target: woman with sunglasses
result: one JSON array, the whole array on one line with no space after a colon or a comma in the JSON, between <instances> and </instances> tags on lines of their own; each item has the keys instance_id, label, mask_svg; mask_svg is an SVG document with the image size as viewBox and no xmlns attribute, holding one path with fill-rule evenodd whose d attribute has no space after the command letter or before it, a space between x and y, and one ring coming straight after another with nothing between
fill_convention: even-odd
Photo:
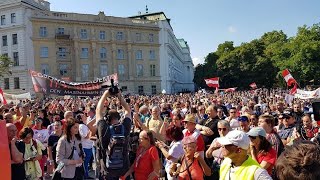
<instances>
[{"instance_id":1,"label":"woman with sunglasses","mask_svg":"<svg viewBox=\"0 0 320 180\"><path fill-rule=\"evenodd\" d=\"M180 162L176 163L173 164L170 171L170 175L173 176L178 177L178 179L189 180L203 180L205 175L206 176L210 176L211 174L211 170L209 166L207 165L205 161L201 156L199 152L197 152L197 139L192 136L186 136L182 141L183 147L185 154L181 159Z\"/></svg>"},{"instance_id":2,"label":"woman with sunglasses","mask_svg":"<svg viewBox=\"0 0 320 180\"><path fill-rule=\"evenodd\" d=\"M257 161L260 165L261 167L267 170L269 175L271 175L273 167L274 167L276 162L277 156L277 152L273 149L271 144L266 138L266 131L261 127L256 127L254 128L253 128L247 133L250 139L251 154L252 158L253 159Z\"/></svg>"},{"instance_id":3,"label":"woman with sunglasses","mask_svg":"<svg viewBox=\"0 0 320 180\"><path fill-rule=\"evenodd\" d=\"M134 162L130 168L128 172L126 172L124 176L120 178L124 180L134 172L134 179L141 180L157 180L160 174L160 162L157 148L155 146L155 141L153 137L153 133L150 131L141 131L139 135L139 140L140 144L138 149L137 152L136 158Z\"/></svg>"}]
</instances>

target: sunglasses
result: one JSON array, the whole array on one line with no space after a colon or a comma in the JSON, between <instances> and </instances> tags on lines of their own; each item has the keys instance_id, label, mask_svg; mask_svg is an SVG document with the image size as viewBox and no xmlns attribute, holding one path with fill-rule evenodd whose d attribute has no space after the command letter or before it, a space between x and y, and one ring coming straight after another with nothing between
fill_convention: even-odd
<instances>
[{"instance_id":1,"label":"sunglasses","mask_svg":"<svg viewBox=\"0 0 320 180\"><path fill-rule=\"evenodd\" d=\"M232 113L237 113L235 112L231 111L233 112L229 112Z\"/></svg>"},{"instance_id":2,"label":"sunglasses","mask_svg":"<svg viewBox=\"0 0 320 180\"><path fill-rule=\"evenodd\" d=\"M226 131L228 129L226 128L218 128L218 131Z\"/></svg>"}]
</instances>

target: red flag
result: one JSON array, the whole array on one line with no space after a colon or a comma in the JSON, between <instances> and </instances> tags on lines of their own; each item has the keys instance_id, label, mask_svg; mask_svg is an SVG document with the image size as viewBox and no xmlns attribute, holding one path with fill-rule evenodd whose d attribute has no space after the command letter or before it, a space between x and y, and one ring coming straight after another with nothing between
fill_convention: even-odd
<instances>
[{"instance_id":1,"label":"red flag","mask_svg":"<svg viewBox=\"0 0 320 180\"><path fill-rule=\"evenodd\" d=\"M293 88L291 89L289 93L292 95L294 95L297 91L297 83L295 83Z\"/></svg>"},{"instance_id":2,"label":"red flag","mask_svg":"<svg viewBox=\"0 0 320 180\"><path fill-rule=\"evenodd\" d=\"M0 100L2 103L2 104L6 105L7 103L7 102L3 94L3 92L1 88L0 89Z\"/></svg>"},{"instance_id":3,"label":"red flag","mask_svg":"<svg viewBox=\"0 0 320 180\"><path fill-rule=\"evenodd\" d=\"M1 153L0 169L1 179L6 180L10 180L11 178L11 162L10 155L8 138L7 136L6 121L1 121L0 119L0 155Z\"/></svg>"},{"instance_id":4,"label":"red flag","mask_svg":"<svg viewBox=\"0 0 320 180\"><path fill-rule=\"evenodd\" d=\"M212 87L217 87L215 88L219 87L219 77L213 77L215 78L204 79L207 85L207 86Z\"/></svg>"},{"instance_id":5,"label":"red flag","mask_svg":"<svg viewBox=\"0 0 320 180\"><path fill-rule=\"evenodd\" d=\"M236 87L232 88L229 88L225 89L225 92L233 92L238 88Z\"/></svg>"},{"instance_id":6,"label":"red flag","mask_svg":"<svg viewBox=\"0 0 320 180\"><path fill-rule=\"evenodd\" d=\"M293 78L288 69L284 69L286 70L283 70L282 75L286 82L287 82L287 86L291 86L295 83L297 83L295 79Z\"/></svg>"},{"instance_id":7,"label":"red flag","mask_svg":"<svg viewBox=\"0 0 320 180\"><path fill-rule=\"evenodd\" d=\"M257 87L256 83L254 82L249 85L252 89L256 89Z\"/></svg>"}]
</instances>

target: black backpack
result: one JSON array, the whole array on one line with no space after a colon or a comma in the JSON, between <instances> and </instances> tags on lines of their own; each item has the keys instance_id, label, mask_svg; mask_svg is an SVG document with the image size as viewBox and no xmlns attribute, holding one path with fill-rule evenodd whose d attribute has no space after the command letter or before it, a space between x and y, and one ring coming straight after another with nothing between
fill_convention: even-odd
<instances>
[{"instance_id":1,"label":"black backpack","mask_svg":"<svg viewBox=\"0 0 320 180\"><path fill-rule=\"evenodd\" d=\"M101 120L98 124L97 138L97 156L100 172L102 177L119 177L124 175L129 169L130 163L129 165L128 138L125 134L125 129L123 124L109 125L105 120Z\"/></svg>"}]
</instances>

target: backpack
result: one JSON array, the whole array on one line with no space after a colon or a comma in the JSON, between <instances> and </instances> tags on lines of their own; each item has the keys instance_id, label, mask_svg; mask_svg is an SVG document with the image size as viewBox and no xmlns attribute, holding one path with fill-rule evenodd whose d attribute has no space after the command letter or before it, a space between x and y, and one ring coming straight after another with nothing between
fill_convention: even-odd
<instances>
[{"instance_id":1,"label":"backpack","mask_svg":"<svg viewBox=\"0 0 320 180\"><path fill-rule=\"evenodd\" d=\"M106 121L102 120L98 123L97 139L98 137L97 144L97 156L100 172L102 177L119 177L124 175L129 169L130 163L129 165L128 138L125 134L125 129L123 124L109 125Z\"/></svg>"}]
</instances>

